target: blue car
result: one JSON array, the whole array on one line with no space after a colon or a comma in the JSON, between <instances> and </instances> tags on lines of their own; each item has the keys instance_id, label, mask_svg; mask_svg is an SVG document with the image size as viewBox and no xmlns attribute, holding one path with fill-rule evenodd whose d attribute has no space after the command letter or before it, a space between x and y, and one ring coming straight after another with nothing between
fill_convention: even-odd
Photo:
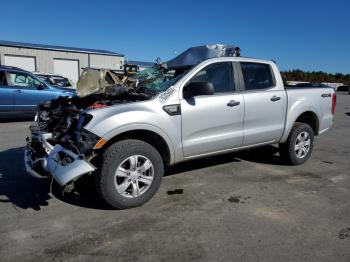
<instances>
[{"instance_id":1,"label":"blue car","mask_svg":"<svg viewBox=\"0 0 350 262\"><path fill-rule=\"evenodd\" d=\"M54 99L60 96L74 96L77 92L69 88L59 87L55 86L55 87L49 85L34 75L27 71L14 67L4 66L0 66L0 118L14 118L12 117L20 118L31 117L35 115L37 105L48 100Z\"/></svg>"}]
</instances>

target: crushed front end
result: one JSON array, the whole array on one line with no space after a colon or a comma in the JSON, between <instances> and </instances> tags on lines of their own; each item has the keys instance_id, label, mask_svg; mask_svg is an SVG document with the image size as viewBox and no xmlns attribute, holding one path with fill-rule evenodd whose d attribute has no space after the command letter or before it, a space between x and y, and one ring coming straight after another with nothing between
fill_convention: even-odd
<instances>
[{"instance_id":1,"label":"crushed front end","mask_svg":"<svg viewBox=\"0 0 350 262\"><path fill-rule=\"evenodd\" d=\"M84 128L93 117L91 112L95 110L103 110L103 108L121 104L146 101L151 99L161 91L156 88L162 87L162 83L166 80L161 67L156 67L144 72L136 78L132 78L123 75L119 75L109 70L85 69L77 85L77 96L69 97L62 97L43 103L38 106L37 114L35 120L30 127L31 135L27 140L27 144L25 150L25 166L28 173L36 177L44 177L51 176L61 185L67 185L76 180L83 175L92 173L97 168L91 162L99 153L98 145L103 139L85 129Z\"/></svg>"},{"instance_id":2,"label":"crushed front end","mask_svg":"<svg viewBox=\"0 0 350 262\"><path fill-rule=\"evenodd\" d=\"M58 144L54 145L49 142L52 137L52 134L39 132L37 133L32 133L31 139L29 139L25 149L25 166L28 173L35 177L44 177L50 175L61 185L65 185L77 179L85 174L93 172L96 168L83 156L79 155L64 147Z\"/></svg>"},{"instance_id":3,"label":"crushed front end","mask_svg":"<svg viewBox=\"0 0 350 262\"><path fill-rule=\"evenodd\" d=\"M53 100L40 105L35 120L30 127L31 135L27 140L24 157L26 170L33 176L40 177L52 176L60 185L65 185L76 180L83 175L93 172L97 168L90 162L94 155L94 146L100 138L84 129L83 127L91 119L90 115L86 114L84 109L79 108L73 104L71 98L60 98L57 100Z\"/></svg>"}]
</instances>

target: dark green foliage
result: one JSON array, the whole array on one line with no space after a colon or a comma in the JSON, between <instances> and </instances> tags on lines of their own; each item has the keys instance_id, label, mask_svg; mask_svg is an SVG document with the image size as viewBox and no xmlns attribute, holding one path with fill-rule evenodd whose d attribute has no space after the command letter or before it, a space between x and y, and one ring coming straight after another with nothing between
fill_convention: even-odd
<instances>
[{"instance_id":1,"label":"dark green foliage","mask_svg":"<svg viewBox=\"0 0 350 262\"><path fill-rule=\"evenodd\" d=\"M296 70L282 71L281 73L284 81L297 81L318 82L331 82L342 83L345 85L350 85L350 74L346 74L338 73L332 74L321 71L311 71L313 72L298 70L300 69L294 69Z\"/></svg>"}]
</instances>

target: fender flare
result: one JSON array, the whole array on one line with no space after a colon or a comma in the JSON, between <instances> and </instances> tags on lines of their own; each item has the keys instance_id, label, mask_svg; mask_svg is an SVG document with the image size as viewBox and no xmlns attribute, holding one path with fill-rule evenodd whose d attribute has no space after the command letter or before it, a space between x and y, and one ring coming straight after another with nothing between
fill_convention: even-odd
<instances>
[{"instance_id":1,"label":"fender flare","mask_svg":"<svg viewBox=\"0 0 350 262\"><path fill-rule=\"evenodd\" d=\"M115 137L121 134L126 132L131 131L143 130L153 132L163 138L167 145L170 153L170 164L174 163L175 161L175 154L174 145L169 136L163 130L156 126L149 124L141 123L137 123L139 124L130 124L124 125L110 131L103 136L103 138L107 141L109 141Z\"/></svg>"},{"instance_id":2,"label":"fender flare","mask_svg":"<svg viewBox=\"0 0 350 262\"><path fill-rule=\"evenodd\" d=\"M300 116L306 112L310 112L314 114L317 118L318 124L320 120L320 118L319 113L312 107L304 107L297 111L299 111L293 118L293 120L286 119L286 124L284 132L280 141L280 143L284 143L287 140L293 126L296 121ZM288 125L287 127L287 123L291 123ZM287 113L288 115L288 112Z\"/></svg>"}]
</instances>

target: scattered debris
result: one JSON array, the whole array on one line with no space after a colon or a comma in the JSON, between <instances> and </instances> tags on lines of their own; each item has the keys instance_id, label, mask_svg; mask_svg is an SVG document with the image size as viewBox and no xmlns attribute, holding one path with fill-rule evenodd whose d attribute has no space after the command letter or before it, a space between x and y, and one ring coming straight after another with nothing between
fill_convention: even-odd
<instances>
[{"instance_id":1,"label":"scattered debris","mask_svg":"<svg viewBox=\"0 0 350 262\"><path fill-rule=\"evenodd\" d=\"M342 229L339 233L339 239L343 240L346 239L350 239L350 228L344 228L346 229Z\"/></svg>"},{"instance_id":2,"label":"scattered debris","mask_svg":"<svg viewBox=\"0 0 350 262\"><path fill-rule=\"evenodd\" d=\"M345 175L339 175L329 178L330 181L336 183L344 180L348 177Z\"/></svg>"},{"instance_id":3,"label":"scattered debris","mask_svg":"<svg viewBox=\"0 0 350 262\"><path fill-rule=\"evenodd\" d=\"M235 196L237 197L232 196L231 195L228 199L229 202L234 203L240 203L240 196Z\"/></svg>"},{"instance_id":4,"label":"scattered debris","mask_svg":"<svg viewBox=\"0 0 350 262\"><path fill-rule=\"evenodd\" d=\"M334 163L330 161L322 161L323 163L332 164Z\"/></svg>"},{"instance_id":5,"label":"scattered debris","mask_svg":"<svg viewBox=\"0 0 350 262\"><path fill-rule=\"evenodd\" d=\"M228 199L229 202L234 203L240 203L244 204L246 200L250 199L252 197L247 196L249 197L235 196L230 196Z\"/></svg>"},{"instance_id":6,"label":"scattered debris","mask_svg":"<svg viewBox=\"0 0 350 262\"><path fill-rule=\"evenodd\" d=\"M171 190L167 191L167 194L170 195L179 194L183 194L183 191L185 190L181 189L174 189L176 190Z\"/></svg>"}]
</instances>

